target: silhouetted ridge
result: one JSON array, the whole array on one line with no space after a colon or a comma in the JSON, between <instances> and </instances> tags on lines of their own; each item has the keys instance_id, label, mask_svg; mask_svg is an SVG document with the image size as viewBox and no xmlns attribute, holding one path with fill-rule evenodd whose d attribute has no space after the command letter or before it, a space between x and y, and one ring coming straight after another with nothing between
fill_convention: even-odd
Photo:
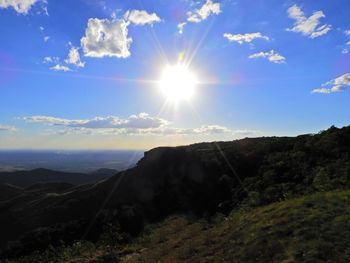
<instances>
[{"instance_id":1,"label":"silhouetted ridge","mask_svg":"<svg viewBox=\"0 0 350 263\"><path fill-rule=\"evenodd\" d=\"M2 245L40 227L44 237L51 237L42 243L56 243L61 239L67 242L84 238L96 239L105 223L110 222L120 225L121 229L135 235L142 230L144 223L158 221L172 214L184 213L207 218L218 212L226 214L235 209L243 207L256 207L311 194L317 192L346 189L350 189L350 126L340 129L334 127L314 135L303 135L296 137L275 137L249 138L228 142L200 143L187 146L171 147L161 147L148 151L135 167L119 173L104 181L71 190L61 194L41 196L28 204L27 200L8 201L0 203L0 228ZM67 235L66 229L75 229L73 234ZM31 243L33 249L38 248Z\"/></svg>"}]
</instances>

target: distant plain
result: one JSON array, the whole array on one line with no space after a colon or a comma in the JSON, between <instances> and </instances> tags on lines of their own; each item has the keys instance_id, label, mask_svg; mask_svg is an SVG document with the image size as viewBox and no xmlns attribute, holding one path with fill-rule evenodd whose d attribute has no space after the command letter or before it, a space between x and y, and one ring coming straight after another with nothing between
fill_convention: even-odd
<instances>
[{"instance_id":1,"label":"distant plain","mask_svg":"<svg viewBox=\"0 0 350 263\"><path fill-rule=\"evenodd\" d=\"M40 151L36 150L0 150L0 172L7 171L29 170L39 168L43 168L67 172L80 172L89 173L102 168L106 168L118 170L118 171L126 169L136 164L139 159L143 156L143 151L113 150L79 150L73 151L51 150Z\"/></svg>"}]
</instances>

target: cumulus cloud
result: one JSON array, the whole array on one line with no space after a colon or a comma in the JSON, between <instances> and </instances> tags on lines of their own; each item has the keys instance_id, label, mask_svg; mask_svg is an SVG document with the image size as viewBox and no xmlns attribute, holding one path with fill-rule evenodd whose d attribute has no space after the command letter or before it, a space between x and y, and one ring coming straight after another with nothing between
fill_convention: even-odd
<instances>
[{"instance_id":1,"label":"cumulus cloud","mask_svg":"<svg viewBox=\"0 0 350 263\"><path fill-rule=\"evenodd\" d=\"M320 93L327 94L339 92L344 91L349 85L350 87L350 73L347 73L337 78L327 82L323 84L321 88L317 88L312 90L312 93Z\"/></svg>"},{"instance_id":2,"label":"cumulus cloud","mask_svg":"<svg viewBox=\"0 0 350 263\"><path fill-rule=\"evenodd\" d=\"M56 71L60 71L67 72L71 70L69 67L59 64L55 64L57 65L50 67L51 70Z\"/></svg>"},{"instance_id":3,"label":"cumulus cloud","mask_svg":"<svg viewBox=\"0 0 350 263\"><path fill-rule=\"evenodd\" d=\"M44 36L44 39L43 37L44 42L47 42L50 38L50 36Z\"/></svg>"},{"instance_id":4,"label":"cumulus cloud","mask_svg":"<svg viewBox=\"0 0 350 263\"><path fill-rule=\"evenodd\" d=\"M122 19L114 19L110 20L106 19L90 18L85 32L85 36L81 40L81 46L83 49L84 55L90 57L95 57L99 58L106 57L111 57L126 58L130 56L130 51L129 51L132 40L128 35L128 28L129 22Z\"/></svg>"},{"instance_id":5,"label":"cumulus cloud","mask_svg":"<svg viewBox=\"0 0 350 263\"><path fill-rule=\"evenodd\" d=\"M70 47L71 47L68 54L66 59L65 60L61 62L61 60L59 57L55 57L49 56L44 57L43 62L45 64L51 64L50 70L57 71L61 71L66 72L71 71L71 69L68 65L73 65L77 67L84 67L86 62L82 62L80 56L79 52L79 48L75 47L69 42Z\"/></svg>"},{"instance_id":6,"label":"cumulus cloud","mask_svg":"<svg viewBox=\"0 0 350 263\"><path fill-rule=\"evenodd\" d=\"M11 7L12 8L18 13L26 15L32 7L33 6L38 2L44 2L46 1L38 0L0 0L0 8L7 8Z\"/></svg>"},{"instance_id":7,"label":"cumulus cloud","mask_svg":"<svg viewBox=\"0 0 350 263\"><path fill-rule=\"evenodd\" d=\"M65 63L75 65L77 67L83 67L85 66L85 62L82 62L80 56L78 48L72 46L70 50L69 51L68 57L66 58Z\"/></svg>"},{"instance_id":8,"label":"cumulus cloud","mask_svg":"<svg viewBox=\"0 0 350 263\"><path fill-rule=\"evenodd\" d=\"M141 113L137 115L132 115L126 119L119 118L114 116L100 117L96 117L91 119L75 120L66 119L53 117L49 116L34 116L26 117L23 119L29 122L44 123L56 126L62 126L74 128L102 129L119 129L123 128L138 129L145 129L158 128L167 124L167 121L161 118L153 117L146 113Z\"/></svg>"},{"instance_id":9,"label":"cumulus cloud","mask_svg":"<svg viewBox=\"0 0 350 263\"><path fill-rule=\"evenodd\" d=\"M155 117L151 117L149 114L145 113L141 113L137 115L131 115L127 120L123 121L123 122L121 127L126 126L124 127L133 128L145 129L152 128L157 128L165 125L169 122L161 118Z\"/></svg>"},{"instance_id":10,"label":"cumulus cloud","mask_svg":"<svg viewBox=\"0 0 350 263\"><path fill-rule=\"evenodd\" d=\"M7 131L14 132L18 130L13 126L5 125L1 125L0 123L0 132L3 131Z\"/></svg>"},{"instance_id":11,"label":"cumulus cloud","mask_svg":"<svg viewBox=\"0 0 350 263\"><path fill-rule=\"evenodd\" d=\"M320 24L320 20L325 17L325 14L321 11L315 11L310 17L306 17L304 13L299 6L295 5L293 5L288 9L288 13L289 17L295 20L294 24L292 28L287 28L287 31L297 32L302 34L311 38L316 38L326 34L331 30L331 25L327 24Z\"/></svg>"},{"instance_id":12,"label":"cumulus cloud","mask_svg":"<svg viewBox=\"0 0 350 263\"><path fill-rule=\"evenodd\" d=\"M221 5L220 3L216 3L211 0L207 0L200 8L193 11L191 11L187 12L187 22L186 22L182 22L177 25L178 33L181 34L183 33L184 29L188 22L194 23L198 23L202 21L207 19L211 14L217 15L221 13Z\"/></svg>"},{"instance_id":13,"label":"cumulus cloud","mask_svg":"<svg viewBox=\"0 0 350 263\"><path fill-rule=\"evenodd\" d=\"M263 35L259 32L254 32L256 33L237 34L225 33L222 35L231 42L237 42L240 44L246 43L250 43L254 40L256 39L260 39L269 40L269 37Z\"/></svg>"},{"instance_id":14,"label":"cumulus cloud","mask_svg":"<svg viewBox=\"0 0 350 263\"><path fill-rule=\"evenodd\" d=\"M270 52L261 52L253 54L249 56L250 59L263 58L265 58L269 60L270 62L280 64L285 63L286 58L285 57L281 55L277 52L273 50L268 51Z\"/></svg>"},{"instance_id":15,"label":"cumulus cloud","mask_svg":"<svg viewBox=\"0 0 350 263\"><path fill-rule=\"evenodd\" d=\"M188 15L187 20L189 22L198 23L206 19L212 14L219 15L217 14L221 13L221 7L220 3L215 3L211 0L207 0L206 2L201 8L194 11L188 12L187 17Z\"/></svg>"},{"instance_id":16,"label":"cumulus cloud","mask_svg":"<svg viewBox=\"0 0 350 263\"><path fill-rule=\"evenodd\" d=\"M161 20L156 13L152 13L150 14L143 10L130 10L132 11L127 11L124 16L125 20L130 22L136 25L141 25L152 24L160 22Z\"/></svg>"},{"instance_id":17,"label":"cumulus cloud","mask_svg":"<svg viewBox=\"0 0 350 263\"><path fill-rule=\"evenodd\" d=\"M233 130L223 126L217 125L204 125L197 128L184 128L174 127L171 122L162 118L151 116L146 113L139 113L141 114L132 115L127 118L121 118L114 116L100 117L96 117L89 119L68 119L49 116L42 116L38 115L21 118L30 123L42 123L54 127L58 127L55 129L52 128L52 132L63 135L68 134L88 134L117 135L168 136L197 136L201 135L205 136L216 135L226 135L236 137L241 137L260 133L258 131L242 130Z\"/></svg>"}]
</instances>

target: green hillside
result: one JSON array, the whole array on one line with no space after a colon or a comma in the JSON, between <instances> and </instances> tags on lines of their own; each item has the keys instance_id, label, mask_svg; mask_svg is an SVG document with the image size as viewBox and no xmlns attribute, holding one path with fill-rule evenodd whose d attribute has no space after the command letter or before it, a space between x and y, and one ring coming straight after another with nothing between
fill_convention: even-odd
<instances>
[{"instance_id":1,"label":"green hillside","mask_svg":"<svg viewBox=\"0 0 350 263\"><path fill-rule=\"evenodd\" d=\"M174 216L157 225L149 226L140 237L126 244L120 244L111 248L108 243L102 243L98 246L91 243L77 243L70 247L51 249L42 254L32 255L13 262L150 262L308 262L350 262L350 191L335 191L319 193L304 197L276 203L253 209L243 208L238 211L233 212L227 217L219 214L210 221L189 219L188 217Z\"/></svg>"},{"instance_id":2,"label":"green hillside","mask_svg":"<svg viewBox=\"0 0 350 263\"><path fill-rule=\"evenodd\" d=\"M184 260L188 262L350 262L350 190L341 192L332 192L320 193L305 197L277 203L246 211L233 212L229 217L217 217L216 222L210 224L203 222L192 222L180 217L170 218L144 238L141 242L145 248L139 255L131 258L128 262L171 262L171 260Z\"/></svg>"},{"instance_id":3,"label":"green hillside","mask_svg":"<svg viewBox=\"0 0 350 263\"><path fill-rule=\"evenodd\" d=\"M350 227L348 198L350 194L350 126L339 129L334 127L314 135L305 135L294 137L271 137L253 138L227 142L202 143L187 146L158 148L148 151L136 166L99 183L80 186L59 192L51 187L39 187L40 194L33 193L14 197L0 202L0 243L4 249L0 251L0 258L21 262L119 262L226 262L350 262L349 235Z\"/></svg>"}]
</instances>

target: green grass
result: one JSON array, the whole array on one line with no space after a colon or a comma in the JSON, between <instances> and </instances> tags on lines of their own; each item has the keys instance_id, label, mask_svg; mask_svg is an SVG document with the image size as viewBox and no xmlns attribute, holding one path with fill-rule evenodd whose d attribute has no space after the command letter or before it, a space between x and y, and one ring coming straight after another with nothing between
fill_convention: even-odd
<instances>
[{"instance_id":1,"label":"green grass","mask_svg":"<svg viewBox=\"0 0 350 263\"><path fill-rule=\"evenodd\" d=\"M210 222L199 220L193 221L180 216L172 217L159 224L148 227L143 235L130 243L111 248L105 244L98 245L87 242L77 243L70 247L52 248L43 253L37 253L12 262L117 262L117 258L121 258L121 262L162 262L166 263L177 262L277 262L350 262L350 190L346 191L323 192L301 198L284 201L257 208L245 208L234 212L229 216L218 215Z\"/></svg>"},{"instance_id":2,"label":"green grass","mask_svg":"<svg viewBox=\"0 0 350 263\"><path fill-rule=\"evenodd\" d=\"M343 192L321 193L306 197L272 204L267 206L246 211L233 212L229 217L218 219L216 223L193 222L180 217L174 217L167 220L149 234L140 238L139 242L144 247L141 253L128 259L127 262L286 262L350 262L350 191Z\"/></svg>"},{"instance_id":3,"label":"green grass","mask_svg":"<svg viewBox=\"0 0 350 263\"><path fill-rule=\"evenodd\" d=\"M49 263L68 262L90 262L94 259L98 258L99 255L103 254L107 254L108 251L102 250L92 243L87 241L83 241L81 242L77 242L70 246L66 246L62 244L61 246L56 247L50 246L43 252L39 252L37 251L28 256L25 256L20 258L4 261L7 263L24 263L45 262Z\"/></svg>"}]
</instances>

